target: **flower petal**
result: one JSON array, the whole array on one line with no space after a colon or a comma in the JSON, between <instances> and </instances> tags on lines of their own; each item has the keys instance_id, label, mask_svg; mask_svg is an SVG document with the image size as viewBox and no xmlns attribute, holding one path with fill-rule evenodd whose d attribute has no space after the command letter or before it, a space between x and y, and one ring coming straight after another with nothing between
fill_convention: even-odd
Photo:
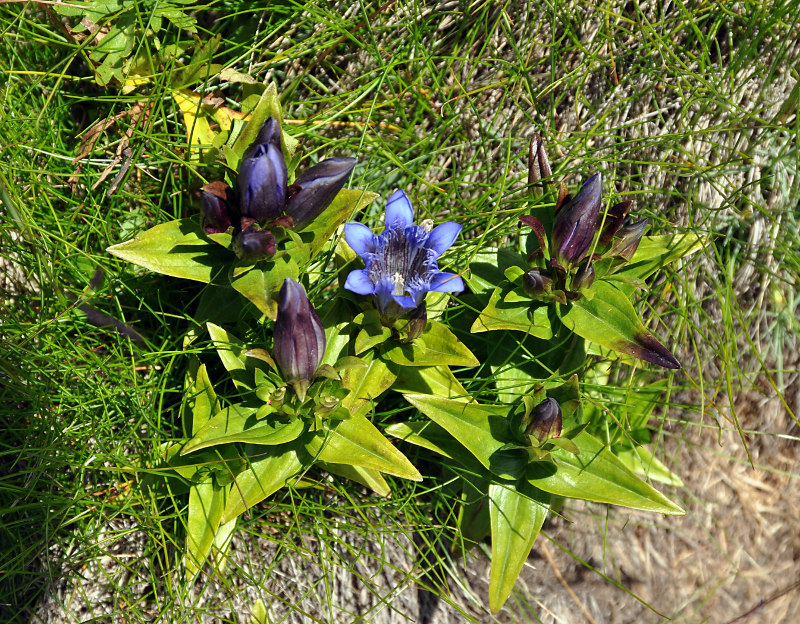
<instances>
[{"instance_id":1,"label":"flower petal","mask_svg":"<svg viewBox=\"0 0 800 624\"><path fill-rule=\"evenodd\" d=\"M397 190L388 199L385 211L385 224L387 228L392 227L398 227L405 228L413 225L413 211L411 203L405 192L401 190Z\"/></svg>"},{"instance_id":2,"label":"flower petal","mask_svg":"<svg viewBox=\"0 0 800 624\"><path fill-rule=\"evenodd\" d=\"M440 272L432 278L430 290L437 292L462 292L464 289L464 284L462 279L460 276L450 273L444 272Z\"/></svg>"},{"instance_id":3,"label":"flower petal","mask_svg":"<svg viewBox=\"0 0 800 624\"><path fill-rule=\"evenodd\" d=\"M412 310L416 308L420 303L416 299L406 295L397 295L391 294L392 298L398 306L402 308L407 312ZM424 293L422 293L422 297L420 299L424 298Z\"/></svg>"},{"instance_id":4,"label":"flower petal","mask_svg":"<svg viewBox=\"0 0 800 624\"><path fill-rule=\"evenodd\" d=\"M351 223L346 223L344 229L345 239L355 253L364 259L368 254L375 253L376 236L368 227L360 223L353 222Z\"/></svg>"},{"instance_id":5,"label":"flower petal","mask_svg":"<svg viewBox=\"0 0 800 624\"><path fill-rule=\"evenodd\" d=\"M369 272L365 269L363 270L355 270L349 273L345 283L344 288L357 294L364 295L372 294L375 290L375 286L369 276Z\"/></svg>"},{"instance_id":6,"label":"flower petal","mask_svg":"<svg viewBox=\"0 0 800 624\"><path fill-rule=\"evenodd\" d=\"M452 221L443 223L434 228L429 234L426 247L434 250L438 256L442 255L455 241L462 229L462 225Z\"/></svg>"}]
</instances>

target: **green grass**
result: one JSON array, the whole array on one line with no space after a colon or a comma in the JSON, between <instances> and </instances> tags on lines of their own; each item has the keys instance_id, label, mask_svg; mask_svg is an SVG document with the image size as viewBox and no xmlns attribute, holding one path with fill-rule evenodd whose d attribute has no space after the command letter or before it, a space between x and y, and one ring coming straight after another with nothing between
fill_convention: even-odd
<instances>
[{"instance_id":1,"label":"green grass","mask_svg":"<svg viewBox=\"0 0 800 624\"><path fill-rule=\"evenodd\" d=\"M634 200L636 213L652 218L655 232L694 231L708 236L709 247L654 282L643 307L646 319L684 361L685 373L673 377L658 426L662 456L681 475L681 449L698 443L722 454L701 433L719 424L743 437L755 423L741 424L736 397L745 390L774 391L786 407L786 418L772 423L766 437L797 436L797 322L800 257L797 103L800 66L793 38L800 16L797 2L661 3L649 10L635 2L598 7L556 3L444 2L444 10L412 2L345 4L280 2L263 11L247 3L223 2L197 7L198 38L222 37L214 62L278 83L287 117L304 153L359 156L352 185L386 195L396 188L407 189L420 216L464 222L464 242L450 258L459 271L481 247L507 244L525 207L527 141L533 131L541 131L558 174L573 187L599 169L609 190ZM374 580L377 569L399 587L414 580L448 601L444 571L460 566L439 545L455 536L454 502L436 466L421 467L428 480L416 486L394 481L395 497L378 502L343 480L330 483L330 492L294 489L275 497L244 521L227 579L216 590L181 587L177 570L183 541L184 493L152 500L135 469L153 460L160 445L181 433L180 401L187 358L182 353L182 337L193 327L198 287L138 270L111 257L104 250L159 222L195 214L199 173L186 163L187 132L168 85L174 64L158 67L148 83L125 95L115 83L103 89L94 83L86 56L90 44L68 38L41 7L7 3L0 7L0 272L0 406L5 432L0 447L0 607L6 621L27 621L41 599L60 600L59 579L66 576L88 610L73 621L124 614L128 621L199 621L203 612L235 623L260 594L276 619L290 610L278 571L283 560L313 562L307 585L296 589L297 608L326 622L349 609L335 598L342 571L352 571L385 610L397 589ZM94 188L128 131L131 167L115 194L106 193L120 166ZM132 326L146 338L143 345L88 321L83 303ZM117 115L117 121L100 135L90 158L72 163L92 123ZM407 570L380 549L366 547L376 534L376 542L397 541L419 568ZM486 364L463 377L476 395L491 396L491 371ZM212 75L204 89L220 89L232 107L248 93L246 85L223 85ZM673 615L700 622L700 603L715 596L714 587ZM191 39L190 34L166 23L159 35L161 46ZM133 50L156 56L155 41L138 33ZM410 412L401 403L376 418L385 423ZM376 224L384 206L379 200L366 210L365 222ZM117 563L105 577L95 566L106 555ZM129 113L138 102L153 108L138 121ZM274 545L262 557L263 535ZM99 269L103 283L90 284Z\"/></svg>"}]
</instances>

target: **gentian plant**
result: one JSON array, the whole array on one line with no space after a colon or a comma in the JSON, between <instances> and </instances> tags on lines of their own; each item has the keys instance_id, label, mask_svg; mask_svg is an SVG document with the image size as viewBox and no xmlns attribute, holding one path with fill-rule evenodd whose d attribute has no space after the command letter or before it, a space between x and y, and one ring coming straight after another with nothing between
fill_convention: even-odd
<instances>
[{"instance_id":1,"label":"gentian plant","mask_svg":"<svg viewBox=\"0 0 800 624\"><path fill-rule=\"evenodd\" d=\"M607 394L591 389L614 385L609 356L615 352L676 370L680 363L640 322L632 300L656 269L695 250L702 242L695 237L644 236L648 220L630 221L630 201L604 208L601 174L591 176L572 199L564 184L554 193L550 186L553 175L541 137L534 137L529 155L530 204L520 218L526 229L510 229L495 249L480 249L469 266L443 272L463 225L453 222L415 224L411 201L401 189L389 196L381 234L354 220L343 225L343 243L336 230L376 195L342 188L355 166L354 158L328 158L295 176L295 140L283 132L276 88L268 87L246 125L207 139L218 146L216 169L227 173L200 189L200 215L163 223L108 251L154 271L206 284L199 301L203 321L188 331L184 343L193 347L181 410L184 435L164 443L154 475L188 490L185 562L188 582L208 563L220 572L239 516L284 487L314 483L320 471L354 480L384 497L392 493L383 474L419 481L421 473L372 421L373 414L395 413L403 397L409 408L384 433L419 447L417 452L460 492L457 544L468 545L491 539L490 607L496 612L507 598L547 515L568 497L669 514L683 511L639 476L655 465L662 481L675 484L677 478L640 446L650 441L647 422L661 386L635 371L625 417L610 419L597 405L612 404ZM492 373L473 380L469 370L486 366ZM322 277L336 261L340 279ZM510 250L508 240L520 233L520 250ZM447 304L455 293L462 307Z\"/></svg>"}]
</instances>

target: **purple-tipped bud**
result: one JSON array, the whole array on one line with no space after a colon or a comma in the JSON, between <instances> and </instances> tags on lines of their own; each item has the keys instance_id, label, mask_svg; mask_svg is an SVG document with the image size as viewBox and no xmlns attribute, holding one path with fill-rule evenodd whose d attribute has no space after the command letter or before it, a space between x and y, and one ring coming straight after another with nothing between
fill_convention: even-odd
<instances>
[{"instance_id":1,"label":"purple-tipped bud","mask_svg":"<svg viewBox=\"0 0 800 624\"><path fill-rule=\"evenodd\" d=\"M631 208L632 204L631 200L626 200L610 207L607 212L599 243L603 247L607 247L612 241L614 236L623 224Z\"/></svg>"},{"instance_id":2,"label":"purple-tipped bud","mask_svg":"<svg viewBox=\"0 0 800 624\"><path fill-rule=\"evenodd\" d=\"M242 216L251 218L261 224L281 215L286 198L287 182L287 169L280 142L280 129L276 120L270 117L265 123L255 142L248 149L241 164L237 182Z\"/></svg>"},{"instance_id":3,"label":"purple-tipped bud","mask_svg":"<svg viewBox=\"0 0 800 624\"><path fill-rule=\"evenodd\" d=\"M585 257L592 243L595 234L601 203L602 182L599 172L590 177L583 185L577 196L572 199L558 211L555 220L552 239L556 262L562 266L577 264Z\"/></svg>"},{"instance_id":4,"label":"purple-tipped bud","mask_svg":"<svg viewBox=\"0 0 800 624\"><path fill-rule=\"evenodd\" d=\"M277 316L274 328L274 346L273 355L286 381L293 386L299 398L303 400L313 377L322 360L326 344L325 332L319 316L309 301L305 291L299 283L287 277L280 291Z\"/></svg>"},{"instance_id":5,"label":"purple-tipped bud","mask_svg":"<svg viewBox=\"0 0 800 624\"><path fill-rule=\"evenodd\" d=\"M640 243L645 231L649 224L650 218L645 218L633 223L627 220L618 231L616 237L613 242L609 255L622 257L629 261L636 251Z\"/></svg>"},{"instance_id":6,"label":"purple-tipped bud","mask_svg":"<svg viewBox=\"0 0 800 624\"><path fill-rule=\"evenodd\" d=\"M295 182L290 188L290 197L286 204L285 212L294 219L294 229L298 231L302 230L330 205L336 195L343 187L358 160L351 158L332 158L320 162L306 170L296 178Z\"/></svg>"},{"instance_id":7,"label":"purple-tipped bud","mask_svg":"<svg viewBox=\"0 0 800 624\"><path fill-rule=\"evenodd\" d=\"M548 178L552 175L550 164L545 150L542 137L538 134L534 134L530 143L528 163L529 163L529 172L528 181L529 185L533 185L543 179ZM537 185L534 190L538 194L542 193L541 185Z\"/></svg>"},{"instance_id":8,"label":"purple-tipped bud","mask_svg":"<svg viewBox=\"0 0 800 624\"><path fill-rule=\"evenodd\" d=\"M531 297L536 297L549 294L551 292L553 284L553 279L547 271L537 268L533 268L525 273L522 278L523 284L523 289L526 294Z\"/></svg>"},{"instance_id":9,"label":"purple-tipped bud","mask_svg":"<svg viewBox=\"0 0 800 624\"><path fill-rule=\"evenodd\" d=\"M270 230L262 230L254 226L249 226L238 234L234 240L233 245L233 249L239 259L245 262L253 263L257 261L274 255L276 246L276 239Z\"/></svg>"},{"instance_id":10,"label":"purple-tipped bud","mask_svg":"<svg viewBox=\"0 0 800 624\"><path fill-rule=\"evenodd\" d=\"M577 291L581 289L588 288L592 285L595 279L595 270L593 264L587 264L580 267L573 278L572 283L572 289Z\"/></svg>"},{"instance_id":11,"label":"purple-tipped bud","mask_svg":"<svg viewBox=\"0 0 800 624\"><path fill-rule=\"evenodd\" d=\"M228 186L221 182L212 182L201 189L201 223L203 228L207 234L220 233L225 233L232 224L230 207L227 201L229 188Z\"/></svg>"},{"instance_id":12,"label":"purple-tipped bud","mask_svg":"<svg viewBox=\"0 0 800 624\"><path fill-rule=\"evenodd\" d=\"M526 433L535 436L539 442L543 442L549 439L560 437L562 429L562 412L559 404L554 398L546 398L534 408L531 422L527 429Z\"/></svg>"}]
</instances>

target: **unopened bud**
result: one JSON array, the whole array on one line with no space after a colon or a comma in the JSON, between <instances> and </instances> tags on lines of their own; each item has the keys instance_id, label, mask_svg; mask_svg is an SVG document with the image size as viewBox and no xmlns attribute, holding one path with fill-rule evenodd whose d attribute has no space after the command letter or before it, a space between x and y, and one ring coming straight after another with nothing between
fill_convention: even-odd
<instances>
[{"instance_id":1,"label":"unopened bud","mask_svg":"<svg viewBox=\"0 0 800 624\"><path fill-rule=\"evenodd\" d=\"M644 233L650 222L649 218L645 218L633 223L627 220L618 231L611 248L608 255L622 257L629 261L636 251L640 243Z\"/></svg>"},{"instance_id":2,"label":"unopened bud","mask_svg":"<svg viewBox=\"0 0 800 624\"><path fill-rule=\"evenodd\" d=\"M546 398L534 408L531 422L527 429L526 433L535 436L539 442L543 442L549 439L560 437L562 428L562 417L560 405L554 398Z\"/></svg>"},{"instance_id":3,"label":"unopened bud","mask_svg":"<svg viewBox=\"0 0 800 624\"><path fill-rule=\"evenodd\" d=\"M358 160L351 158L331 158L320 162L306 170L298 176L292 186L293 191L285 207L285 213L294 219L294 229L298 231L302 230L330 205L337 194L343 187Z\"/></svg>"},{"instance_id":4,"label":"unopened bud","mask_svg":"<svg viewBox=\"0 0 800 624\"><path fill-rule=\"evenodd\" d=\"M270 230L262 230L255 226L249 226L238 234L234 240L233 245L233 249L239 259L245 262L253 263L257 261L274 255L276 246L276 239Z\"/></svg>"},{"instance_id":5,"label":"unopened bud","mask_svg":"<svg viewBox=\"0 0 800 624\"><path fill-rule=\"evenodd\" d=\"M324 355L326 340L323 325L316 311L310 303L303 287L294 280L287 278L280 290L277 316L274 328L274 357L286 381L292 385L301 401L305 398L305 394Z\"/></svg>"},{"instance_id":6,"label":"unopened bud","mask_svg":"<svg viewBox=\"0 0 800 624\"><path fill-rule=\"evenodd\" d=\"M572 199L559 210L554 223L552 240L557 263L563 266L577 264L585 257L592 243L596 230L598 216L600 211L602 186L600 173L592 176L584 183L577 196Z\"/></svg>"},{"instance_id":7,"label":"unopened bud","mask_svg":"<svg viewBox=\"0 0 800 624\"><path fill-rule=\"evenodd\" d=\"M595 270L593 264L589 263L579 268L572 281L572 290L578 290L591 287L595 279Z\"/></svg>"},{"instance_id":8,"label":"unopened bud","mask_svg":"<svg viewBox=\"0 0 800 624\"><path fill-rule=\"evenodd\" d=\"M553 280L549 273L542 269L534 268L523 274L523 289L526 294L531 297L537 297L548 294L552 291Z\"/></svg>"}]
</instances>

